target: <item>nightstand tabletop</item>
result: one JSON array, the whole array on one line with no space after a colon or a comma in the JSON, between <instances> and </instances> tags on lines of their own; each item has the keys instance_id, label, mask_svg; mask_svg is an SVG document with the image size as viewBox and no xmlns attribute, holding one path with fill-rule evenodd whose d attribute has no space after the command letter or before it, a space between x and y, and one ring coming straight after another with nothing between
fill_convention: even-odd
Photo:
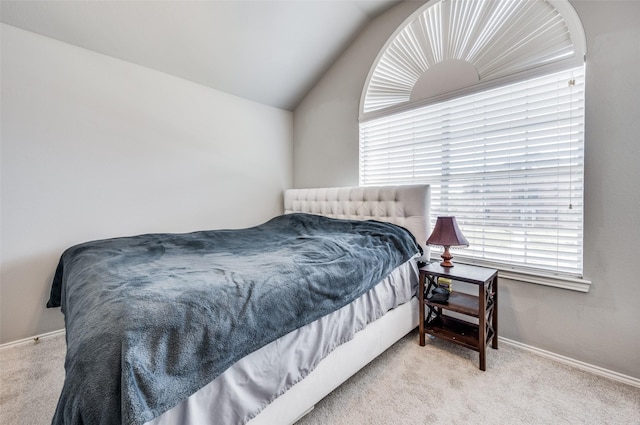
<instances>
[{"instance_id":1,"label":"nightstand tabletop","mask_svg":"<svg viewBox=\"0 0 640 425\"><path fill-rule=\"evenodd\" d=\"M487 282L497 274L497 270L488 268L456 263L453 267L442 267L439 262L433 262L419 269L433 276L441 277L476 284L481 284Z\"/></svg>"}]
</instances>

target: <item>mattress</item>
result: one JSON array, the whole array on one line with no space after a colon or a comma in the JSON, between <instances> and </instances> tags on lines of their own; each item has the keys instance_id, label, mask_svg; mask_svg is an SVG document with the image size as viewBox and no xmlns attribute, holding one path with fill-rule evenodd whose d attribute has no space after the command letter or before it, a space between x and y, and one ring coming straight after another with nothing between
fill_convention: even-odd
<instances>
[{"instance_id":1,"label":"mattress","mask_svg":"<svg viewBox=\"0 0 640 425\"><path fill-rule=\"evenodd\" d=\"M391 310L409 301L415 293L418 282L417 266L413 259L397 268L377 285L351 303L311 323L293 331L268 344L238 361L223 373L183 402L146 424L151 425L188 424L245 424L262 411L267 405L303 379L329 354L337 347L353 338L356 333Z\"/></svg>"}]
</instances>

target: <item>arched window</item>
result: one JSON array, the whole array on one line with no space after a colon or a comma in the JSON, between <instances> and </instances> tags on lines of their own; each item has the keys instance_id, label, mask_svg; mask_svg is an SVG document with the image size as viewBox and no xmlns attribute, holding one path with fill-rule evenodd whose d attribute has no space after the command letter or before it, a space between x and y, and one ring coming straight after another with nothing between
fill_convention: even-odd
<instances>
[{"instance_id":1,"label":"arched window","mask_svg":"<svg viewBox=\"0 0 640 425\"><path fill-rule=\"evenodd\" d=\"M583 229L584 85L586 44L580 20L568 1L524 0L434 0L427 3L410 17L391 37L374 62L363 91L360 113L360 185L428 183L432 185L432 216L455 215L471 245L456 254L457 259L535 275L559 276L565 281L582 279Z\"/></svg>"}]
</instances>

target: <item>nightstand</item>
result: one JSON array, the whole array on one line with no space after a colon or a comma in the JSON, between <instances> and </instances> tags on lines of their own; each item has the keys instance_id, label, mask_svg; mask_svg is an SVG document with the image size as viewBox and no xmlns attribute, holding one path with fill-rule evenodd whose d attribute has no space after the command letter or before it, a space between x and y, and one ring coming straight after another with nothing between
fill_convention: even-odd
<instances>
[{"instance_id":1,"label":"nightstand","mask_svg":"<svg viewBox=\"0 0 640 425\"><path fill-rule=\"evenodd\" d=\"M420 306L419 311L419 342L421 346L425 346L425 333L447 340L479 352L479 369L486 371L486 347L490 341L493 349L498 349L498 283L497 270L493 269L456 263L454 267L446 268L441 266L437 261L420 268L419 295ZM438 283L439 278L449 279L454 282L454 290L449 295L448 303L442 304L429 301L426 296ZM468 294L456 291L455 282L464 282L478 286L478 296ZM448 311L458 313L455 317L444 313Z\"/></svg>"}]
</instances>

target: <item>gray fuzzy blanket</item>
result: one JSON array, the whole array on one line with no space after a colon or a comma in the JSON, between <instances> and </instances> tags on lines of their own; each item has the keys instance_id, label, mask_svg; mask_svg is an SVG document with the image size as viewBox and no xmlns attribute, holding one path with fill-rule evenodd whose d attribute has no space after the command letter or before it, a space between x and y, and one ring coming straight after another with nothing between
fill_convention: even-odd
<instances>
[{"instance_id":1,"label":"gray fuzzy blanket","mask_svg":"<svg viewBox=\"0 0 640 425\"><path fill-rule=\"evenodd\" d=\"M143 424L176 405L212 380L240 358L291 331L346 305L367 291L398 266L416 255L421 250L409 232L399 226L373 221L347 221L306 214L290 214L277 217L261 225L249 229L206 231L183 234L152 234L90 242L71 247L63 253L54 277L48 307L61 306L65 317L67 342L66 377L52 424Z\"/></svg>"}]
</instances>

